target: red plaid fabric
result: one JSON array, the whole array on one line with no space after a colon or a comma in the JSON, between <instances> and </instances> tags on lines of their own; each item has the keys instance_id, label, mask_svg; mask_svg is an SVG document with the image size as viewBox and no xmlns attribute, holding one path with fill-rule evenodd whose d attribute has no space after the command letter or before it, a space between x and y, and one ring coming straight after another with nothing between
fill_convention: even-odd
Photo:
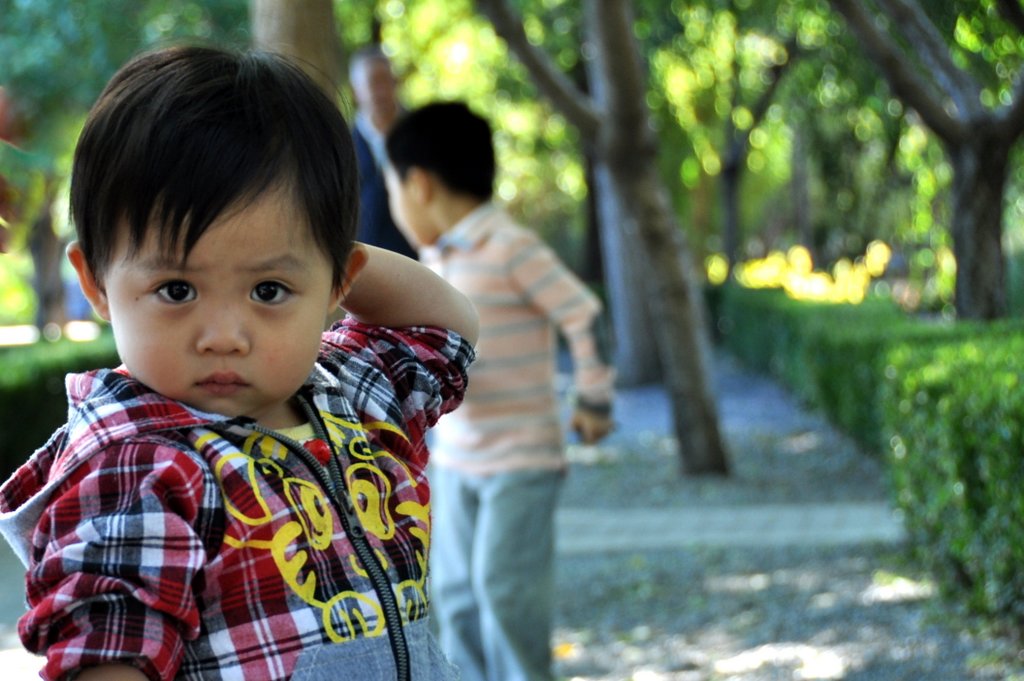
<instances>
[{"instance_id":1,"label":"red plaid fabric","mask_svg":"<svg viewBox=\"0 0 1024 681\"><path fill-rule=\"evenodd\" d=\"M324 470L317 471L276 436L246 421L202 413L157 395L123 373L107 370L69 376L70 422L0 489L0 528L28 562L27 587L30 610L18 624L25 648L48 655L43 677L58 680L84 667L113 662L133 664L153 679L282 679L290 677L301 654L321 646L376 638L389 651L380 602L346 532ZM321 357L302 392L331 441L355 513L389 579L405 624L427 614L426 565L429 546L429 489L423 472L428 456L422 440L426 429L461 402L473 349L455 334L437 329L385 329L346 321L325 334Z\"/></svg>"}]
</instances>

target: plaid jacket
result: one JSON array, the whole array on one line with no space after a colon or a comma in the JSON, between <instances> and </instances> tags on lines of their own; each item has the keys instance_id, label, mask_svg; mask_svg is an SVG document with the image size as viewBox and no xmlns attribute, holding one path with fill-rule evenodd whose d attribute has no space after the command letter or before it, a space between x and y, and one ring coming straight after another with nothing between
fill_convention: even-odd
<instances>
[{"instance_id":1,"label":"plaid jacket","mask_svg":"<svg viewBox=\"0 0 1024 681\"><path fill-rule=\"evenodd\" d=\"M382 678L395 678L395 664L412 664L416 678L448 678L444 663L421 647L427 609L426 581L430 526L424 431L461 401L474 350L457 335L438 329L384 329L347 320L324 335L320 358L299 396L322 442L307 449L245 419L211 415L161 397L117 369L68 376L70 421L0 488L0 528L27 565L28 611L19 622L19 632L26 649L47 654L44 678L61 679L84 667L110 662L132 663L153 679L256 679L321 678L311 671L317 664L343 679L346 660L361 672L351 678L377 678L366 660L373 659Z\"/></svg>"}]
</instances>

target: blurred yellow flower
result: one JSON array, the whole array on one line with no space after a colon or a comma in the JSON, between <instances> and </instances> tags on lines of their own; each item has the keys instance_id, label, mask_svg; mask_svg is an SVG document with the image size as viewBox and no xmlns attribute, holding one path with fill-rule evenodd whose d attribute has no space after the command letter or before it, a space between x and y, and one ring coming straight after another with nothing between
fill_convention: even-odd
<instances>
[{"instance_id":1,"label":"blurred yellow flower","mask_svg":"<svg viewBox=\"0 0 1024 681\"><path fill-rule=\"evenodd\" d=\"M736 265L733 269L736 280L743 286L749 288L784 288L789 296L796 299L851 303L856 304L864 301L873 279L880 277L885 271L892 256L891 248L883 242L875 240L869 243L864 256L858 257L854 261L844 258L835 263L831 273L814 270L812 254L805 246L793 246L785 254L779 251L772 251L763 258L745 261ZM708 281L716 285L724 282L728 272L727 260L720 254L712 254L706 258L705 264Z\"/></svg>"}]
</instances>

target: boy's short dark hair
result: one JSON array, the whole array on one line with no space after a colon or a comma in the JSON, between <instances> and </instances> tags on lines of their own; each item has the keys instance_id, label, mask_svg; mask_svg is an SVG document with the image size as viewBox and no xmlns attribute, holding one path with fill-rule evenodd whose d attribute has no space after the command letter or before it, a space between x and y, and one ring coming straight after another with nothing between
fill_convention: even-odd
<instances>
[{"instance_id":1,"label":"boy's short dark hair","mask_svg":"<svg viewBox=\"0 0 1024 681\"><path fill-rule=\"evenodd\" d=\"M436 102L407 113L398 120L388 135L386 145L389 161L403 180L411 167L418 167L436 174L449 189L485 200L491 199L496 169L491 127L485 119L474 113L463 102Z\"/></svg>"},{"instance_id":2,"label":"boy's short dark hair","mask_svg":"<svg viewBox=\"0 0 1024 681\"><path fill-rule=\"evenodd\" d=\"M163 248L185 259L204 232L226 210L246 205L266 190L280 187L289 192L309 222L313 238L331 260L336 284L340 284L354 237L358 203L356 162L348 126L335 103L297 66L281 56L259 51L239 53L204 47L177 47L141 54L121 68L108 83L90 112L76 149L72 170L71 213L85 257L96 278L101 279L114 251L121 224L128 225L129 253L139 248L152 228Z\"/></svg>"}]
</instances>

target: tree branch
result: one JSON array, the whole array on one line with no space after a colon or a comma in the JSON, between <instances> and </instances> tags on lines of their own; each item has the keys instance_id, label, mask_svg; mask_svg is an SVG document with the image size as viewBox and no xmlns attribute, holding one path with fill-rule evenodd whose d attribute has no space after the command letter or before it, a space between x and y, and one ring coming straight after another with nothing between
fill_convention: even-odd
<instances>
[{"instance_id":1,"label":"tree branch","mask_svg":"<svg viewBox=\"0 0 1024 681\"><path fill-rule=\"evenodd\" d=\"M584 11L588 39L595 41L594 58L599 73L603 74L605 91L602 103L608 108L608 113L628 130L636 129L637 116L642 117L646 114L647 79L635 41L629 0L587 0Z\"/></svg>"},{"instance_id":2,"label":"tree branch","mask_svg":"<svg viewBox=\"0 0 1024 681\"><path fill-rule=\"evenodd\" d=\"M984 112L980 99L980 89L973 79L953 62L947 43L917 2L904 0L888 0L879 4L890 17L896 26L902 27L911 45L917 47L924 66L932 75L938 84L955 103L961 115L961 120L970 120Z\"/></svg>"},{"instance_id":3,"label":"tree branch","mask_svg":"<svg viewBox=\"0 0 1024 681\"><path fill-rule=\"evenodd\" d=\"M948 113L929 81L914 72L907 60L907 56L877 24L874 16L864 8L861 0L830 0L831 4L845 18L850 29L860 38L864 50L879 68L896 96L918 113L935 134L948 143L959 143L968 133L965 124Z\"/></svg>"},{"instance_id":4,"label":"tree branch","mask_svg":"<svg viewBox=\"0 0 1024 681\"><path fill-rule=\"evenodd\" d=\"M729 172L738 173L747 149L747 142L753 129L761 122L772 102L785 72L800 55L797 40L794 36L787 43L785 47L786 58L782 61L773 65L768 73L769 77L768 87L759 95L755 103L750 107L752 122L748 129L740 131L736 130L733 124L731 115L726 118L726 139L730 141L727 147L727 151L724 155L723 174ZM732 106L733 111L737 108L739 99L739 84L734 90Z\"/></svg>"},{"instance_id":5,"label":"tree branch","mask_svg":"<svg viewBox=\"0 0 1024 681\"><path fill-rule=\"evenodd\" d=\"M476 0L477 9L490 20L496 33L507 43L510 49L529 72L542 95L547 97L560 112L577 128L584 139L592 140L596 139L601 122L592 99L583 92L558 68L547 54L530 43L526 36L522 23L505 0Z\"/></svg>"},{"instance_id":6,"label":"tree branch","mask_svg":"<svg viewBox=\"0 0 1024 681\"><path fill-rule=\"evenodd\" d=\"M751 110L753 121L752 127L757 125L763 118L771 104L784 74L801 55L797 40L795 36L788 40L784 48L786 56L784 60L773 65L769 72L770 81L767 88L760 96Z\"/></svg>"}]
</instances>

